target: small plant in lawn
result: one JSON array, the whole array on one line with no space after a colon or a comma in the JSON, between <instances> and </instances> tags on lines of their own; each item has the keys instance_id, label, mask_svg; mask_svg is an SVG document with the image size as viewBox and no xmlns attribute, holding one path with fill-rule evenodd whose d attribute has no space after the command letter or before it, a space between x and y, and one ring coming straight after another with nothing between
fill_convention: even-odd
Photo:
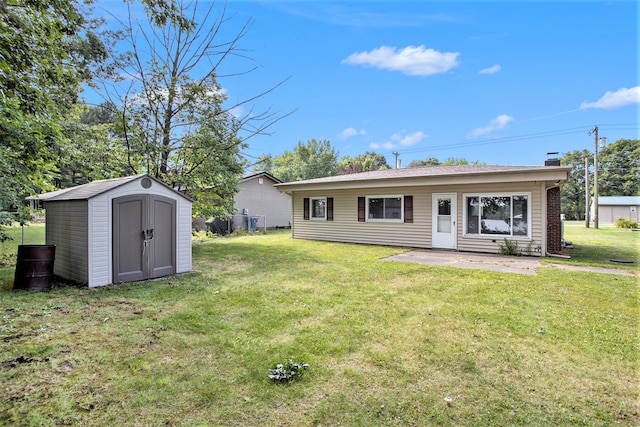
<instances>
[{"instance_id":1,"label":"small plant in lawn","mask_svg":"<svg viewBox=\"0 0 640 427\"><path fill-rule=\"evenodd\" d=\"M269 377L273 382L280 383L284 383L289 382L293 380L302 375L302 371L307 369L310 366L307 364L302 362L298 363L290 359L286 363L282 364L276 364L274 368L269 369Z\"/></svg>"},{"instance_id":2,"label":"small plant in lawn","mask_svg":"<svg viewBox=\"0 0 640 427\"><path fill-rule=\"evenodd\" d=\"M504 255L517 256L522 256L522 252L519 248L518 250L518 245L517 241L511 241L505 238L504 241L504 245L499 245L499 248L500 254Z\"/></svg>"}]
</instances>

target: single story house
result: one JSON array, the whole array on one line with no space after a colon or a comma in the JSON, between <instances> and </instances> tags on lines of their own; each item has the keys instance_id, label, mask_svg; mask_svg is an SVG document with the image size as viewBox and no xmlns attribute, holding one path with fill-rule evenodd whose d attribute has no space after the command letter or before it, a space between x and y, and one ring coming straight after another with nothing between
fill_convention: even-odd
<instances>
[{"instance_id":1,"label":"single story house","mask_svg":"<svg viewBox=\"0 0 640 427\"><path fill-rule=\"evenodd\" d=\"M82 185L30 197L29 199L43 202L46 213L46 244L56 246L53 274L65 279L92 287L102 286L113 283L136 281L192 271L191 234L191 199L155 178L146 174L127 177L95 181Z\"/></svg>"},{"instance_id":2,"label":"single story house","mask_svg":"<svg viewBox=\"0 0 640 427\"><path fill-rule=\"evenodd\" d=\"M640 196L598 196L598 219L599 223L608 223L613 224L620 218L636 222L640 222L639 220ZM592 200L591 208L592 212L591 213L593 218L594 205Z\"/></svg>"},{"instance_id":3,"label":"single story house","mask_svg":"<svg viewBox=\"0 0 640 427\"><path fill-rule=\"evenodd\" d=\"M562 230L560 206L560 186L567 181L570 168L557 166L496 166L456 165L376 171L276 184L276 189L292 195L292 238L423 248L432 248L491 253L498 253L505 240L517 242L520 249L529 250L531 255L542 256L560 252L562 248Z\"/></svg>"},{"instance_id":4,"label":"single story house","mask_svg":"<svg viewBox=\"0 0 640 427\"><path fill-rule=\"evenodd\" d=\"M250 174L244 176L238 187L239 191L234 197L237 215L260 216L260 223L268 228L285 227L290 226L291 220L291 197L281 190L276 189L274 186L283 182L267 172L258 172Z\"/></svg>"}]
</instances>

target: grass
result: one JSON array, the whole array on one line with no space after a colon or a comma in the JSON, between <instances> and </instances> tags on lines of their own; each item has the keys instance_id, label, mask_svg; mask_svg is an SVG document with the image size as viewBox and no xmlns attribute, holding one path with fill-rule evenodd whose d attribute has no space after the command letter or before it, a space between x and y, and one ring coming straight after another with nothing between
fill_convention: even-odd
<instances>
[{"instance_id":1,"label":"grass","mask_svg":"<svg viewBox=\"0 0 640 427\"><path fill-rule=\"evenodd\" d=\"M566 251L573 259L565 262L570 264L614 268L621 268L640 272L640 231L634 231L630 229L622 229L611 226L605 226L598 229L590 228L585 228L583 222L567 221L565 225L565 239L573 243L574 248ZM609 260L620 259L633 261L633 264L614 263ZM557 258L553 258L548 261L559 262Z\"/></svg>"},{"instance_id":2,"label":"grass","mask_svg":"<svg viewBox=\"0 0 640 427\"><path fill-rule=\"evenodd\" d=\"M204 425L307 426L336 425L374 426L421 425L640 425L638 338L639 316L637 278L542 268L535 277L379 260L403 249L293 240L286 231L263 235L220 239L193 245L195 273L159 280L91 289L60 285L47 293L11 292L13 268L0 269L0 383L0 424L31 425ZM311 365L300 379L289 384L273 384L268 378L268 369L289 359ZM587 250L592 264L602 258ZM607 229L587 232L595 237Z\"/></svg>"}]
</instances>

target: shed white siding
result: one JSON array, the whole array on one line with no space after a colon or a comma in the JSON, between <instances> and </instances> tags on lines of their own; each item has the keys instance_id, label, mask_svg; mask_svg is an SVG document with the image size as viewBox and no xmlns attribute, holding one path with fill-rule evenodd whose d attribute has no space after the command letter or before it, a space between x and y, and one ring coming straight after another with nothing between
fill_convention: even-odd
<instances>
[{"instance_id":1,"label":"shed white siding","mask_svg":"<svg viewBox=\"0 0 640 427\"><path fill-rule=\"evenodd\" d=\"M176 254L176 273L184 273L192 271L192 250L191 229L192 207L191 203L178 197L177 204L177 212L176 243L177 247Z\"/></svg>"}]
</instances>

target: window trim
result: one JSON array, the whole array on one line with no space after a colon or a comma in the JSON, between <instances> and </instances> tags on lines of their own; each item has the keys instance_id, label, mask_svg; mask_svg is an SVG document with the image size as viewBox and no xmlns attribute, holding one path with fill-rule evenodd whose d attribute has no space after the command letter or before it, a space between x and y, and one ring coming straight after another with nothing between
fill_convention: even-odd
<instances>
[{"instance_id":1,"label":"window trim","mask_svg":"<svg viewBox=\"0 0 640 427\"><path fill-rule=\"evenodd\" d=\"M532 192L522 191L524 192L515 191L513 192L502 192L480 193L463 193L462 197L463 205L463 237L468 238L490 239L493 240L505 238L520 240L532 240ZM513 235L513 227L509 227L511 228L510 234L482 234L480 229L477 234L469 233L467 231L468 219L468 198L475 197L481 198L484 197L511 197L511 220L513 220L513 196L527 196L527 235Z\"/></svg>"},{"instance_id":2,"label":"window trim","mask_svg":"<svg viewBox=\"0 0 640 427\"><path fill-rule=\"evenodd\" d=\"M379 222L400 223L404 222L405 211L404 213L405 206L404 195L400 194L392 194L388 195L371 195L365 196L365 222ZM370 199L380 199L380 198L384 199L391 198L400 198L401 203L400 208L400 218L370 218L369 205L370 207Z\"/></svg>"},{"instance_id":3,"label":"window trim","mask_svg":"<svg viewBox=\"0 0 640 427\"><path fill-rule=\"evenodd\" d=\"M309 219L311 220L322 221L326 221L327 219L327 213L328 209L327 202L327 198L326 196L323 196L319 197L309 197ZM322 217L318 217L314 216L314 212L313 205L314 200L323 200L324 202L324 216Z\"/></svg>"}]
</instances>

